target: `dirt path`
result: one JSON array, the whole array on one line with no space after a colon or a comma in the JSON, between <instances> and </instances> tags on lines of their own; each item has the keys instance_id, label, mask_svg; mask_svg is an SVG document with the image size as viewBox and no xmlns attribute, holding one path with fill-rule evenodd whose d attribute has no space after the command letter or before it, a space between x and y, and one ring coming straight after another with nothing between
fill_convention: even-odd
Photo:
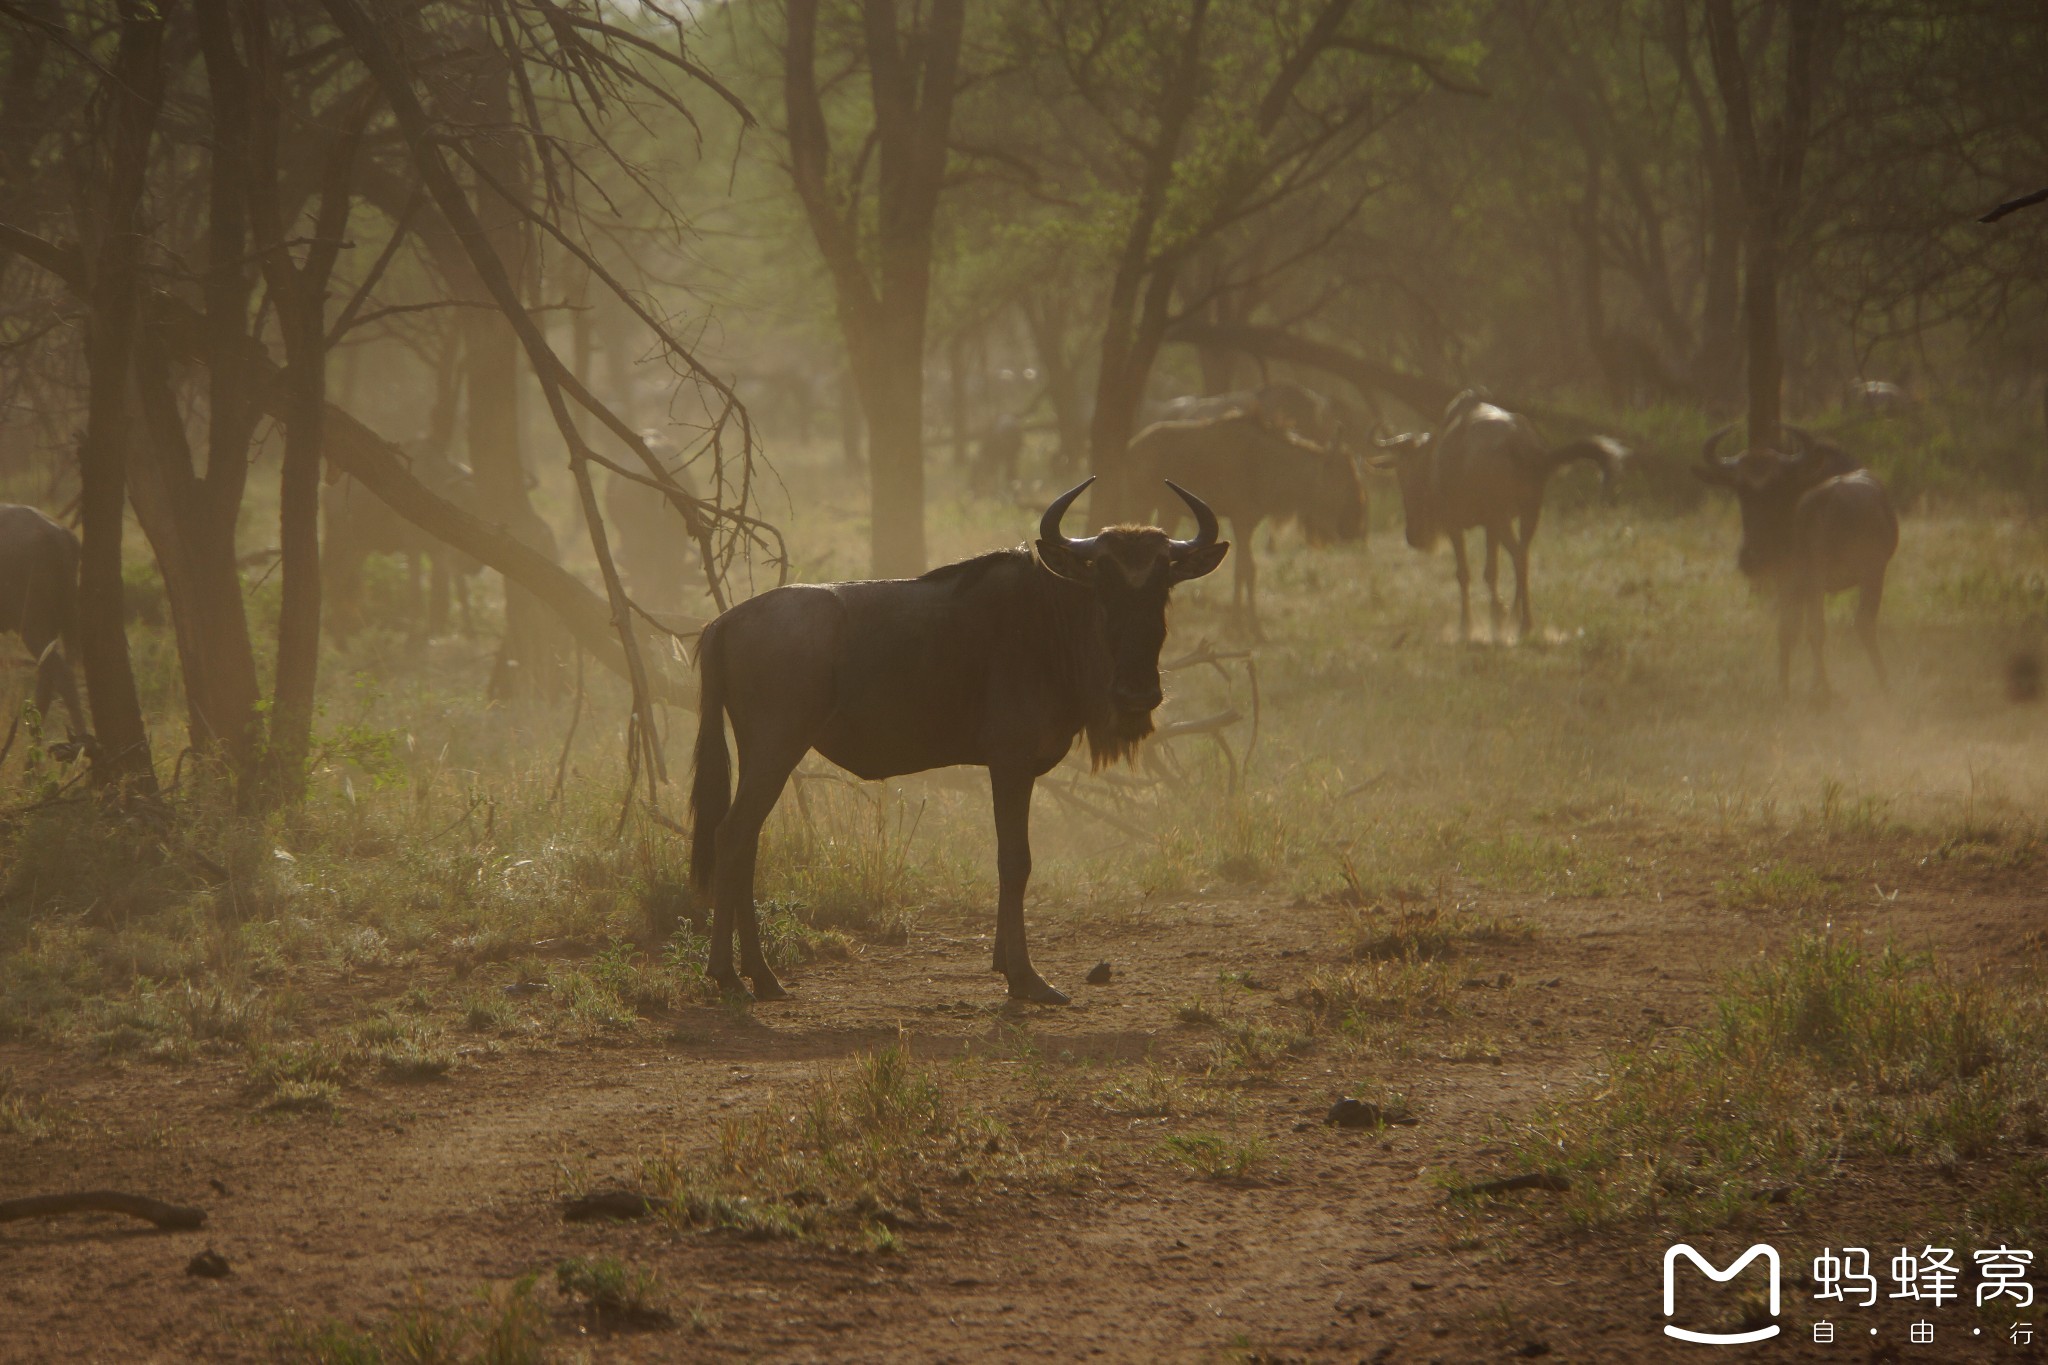
<instances>
[{"instance_id":1,"label":"dirt path","mask_svg":"<svg viewBox=\"0 0 2048 1365\"><path fill-rule=\"evenodd\" d=\"M1068 984L1099 958L1116 962L1120 977L1062 1012L999 1007L984 938L934 932L792 973L793 1001L740 1015L705 1007L623 1043L476 1051L444 1082L358 1087L334 1116L254 1113L238 1062L118 1063L18 1046L0 1047L0 1066L60 1115L60 1138L0 1135L0 1195L111 1185L205 1205L210 1225L199 1233L147 1234L98 1217L0 1227L0 1361L261 1359L284 1316L363 1322L415 1302L450 1303L566 1256L608 1254L651 1267L705 1326L590 1339L593 1359L655 1361L711 1356L830 1361L1036 1357L1468 1360L1546 1349L1553 1359L1658 1359L1655 1250L1536 1234L1459 1243L1432 1170L1489 1171L1500 1124L1588 1080L1605 1050L1697 1020L1718 977L1783 927L1721 906L1709 889L1727 870L1702 862L1641 896L1537 902L1475 897L1476 912L1526 920L1533 938L1474 948L1456 1016L1415 1029L1405 1054L1355 1055L1321 1046L1237 1085L1238 1112L1211 1125L1270 1145L1251 1177L1209 1180L1156 1156L1171 1121L1119 1117L1088 1098L1120 1065L1194 1058L1210 1037L1175 1018L1183 1001L1218 998L1220 971L1246 972L1262 989L1231 988L1234 1009L1282 1018L1304 975L1337 962L1330 909L1257 900L1189 903L1132 932L1056 923L1035 932L1040 965ZM709 1148L721 1120L797 1092L840 1061L903 1035L923 1058L990 1057L988 1105L1034 1142L1094 1156L1101 1175L1070 1190L995 1196L952 1225L910 1229L895 1256L674 1232L656 1224L563 1224L552 1201L560 1191L623 1178L663 1145ZM2044 922L2042 896L2019 876L1962 880L1933 867L1838 912L1837 923L1975 958L2009 953ZM1316 1124L1329 1100L1369 1076L1406 1094L1423 1121L1378 1136ZM187 1277L186 1259L212 1246L236 1268L225 1281Z\"/></svg>"}]
</instances>

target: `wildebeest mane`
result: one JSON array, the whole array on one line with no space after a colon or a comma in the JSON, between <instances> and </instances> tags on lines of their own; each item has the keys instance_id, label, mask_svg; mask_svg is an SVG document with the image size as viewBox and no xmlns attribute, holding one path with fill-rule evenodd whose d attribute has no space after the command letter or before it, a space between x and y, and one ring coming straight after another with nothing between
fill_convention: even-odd
<instances>
[{"instance_id":1,"label":"wildebeest mane","mask_svg":"<svg viewBox=\"0 0 2048 1365\"><path fill-rule=\"evenodd\" d=\"M1145 734L1131 735L1121 728L1108 698L1110 670L1094 615L1099 611L1091 591L1062 579L1040 566L1029 547L1016 545L933 568L920 576L920 581L950 586L956 597L986 589L1007 599L996 609L1020 614L1031 623L1025 633L1044 647L1031 655L1030 666L1041 671L1054 690L1070 699L1084 718L1080 729L1089 746L1091 767L1098 770L1134 756ZM1133 526L1110 531L1145 529Z\"/></svg>"}]
</instances>

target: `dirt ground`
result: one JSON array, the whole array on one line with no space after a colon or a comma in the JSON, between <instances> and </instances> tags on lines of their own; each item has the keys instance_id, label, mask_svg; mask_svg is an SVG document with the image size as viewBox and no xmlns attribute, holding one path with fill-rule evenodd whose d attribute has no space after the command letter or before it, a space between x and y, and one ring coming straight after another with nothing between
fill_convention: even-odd
<instances>
[{"instance_id":1,"label":"dirt ground","mask_svg":"<svg viewBox=\"0 0 2048 1365\"><path fill-rule=\"evenodd\" d=\"M556 1344L571 1359L947 1360L991 1358L1461 1360L1525 1357L1601 1361L1685 1359L1701 1351L1661 1337L1660 1244L1568 1232L1536 1218L1496 1222L1479 1235L1447 1212L1439 1171L1491 1174L1499 1125L1592 1078L1605 1048L1646 1041L1699 1019L1720 976L1784 932L1769 917L1726 909L1712 888L1752 852L1646 827L1614 836L1663 868L1650 892L1584 901L1471 895L1473 912L1523 920L1532 937L1472 949L1456 1016L1419 1029L1403 1055L1361 1059L1316 1048L1244 1083L1236 1132L1270 1142L1269 1155L1245 1178L1208 1178L1156 1157L1163 1121L1120 1117L1089 1101L1100 1070L1118 1061L1187 1059L1208 1041L1176 1011L1237 971L1250 1007L1282 1010L1307 972L1335 961L1329 907L1263 899L1196 899L1112 932L1080 921L1035 925L1035 955L1048 976L1077 991L1065 1010L1002 1005L984 937L930 930L791 973L792 1000L743 1012L701 1007L619 1045L473 1050L445 1081L355 1087L331 1116L252 1112L240 1069L228 1061L156 1066L16 1045L0 1048L0 1067L73 1125L62 1143L0 1135L0 1197L72 1188L119 1187L205 1207L204 1230L162 1234L99 1215L0 1226L0 1361L266 1359L285 1319L368 1321L417 1301L451 1302L568 1256L610 1254L653 1269L694 1320L670 1329L591 1336L577 1319L556 1317ZM894 1255L672 1230L661 1223L564 1223L556 1201L564 1190L632 1180L638 1159L663 1146L712 1146L720 1121L804 1086L833 1063L901 1036L927 1061L981 1052L993 1092L970 1097L1042 1143L1090 1154L1098 1174L1060 1191L993 1191L906 1230ZM1761 1214L1756 1236L1786 1255L1786 1337L1763 1348L1775 1359L2036 1359L1951 1306L1936 1347L1906 1345L1907 1315L1887 1305L1843 1314L1845 1345L1811 1344L1812 1304L1799 1282L1815 1246L1912 1237L1915 1208L1973 1177L1887 1162ZM1834 926L1996 967L2038 952L2048 896L2029 869L1969 872L1929 859L1906 838L1877 861L1871 893L1848 898ZM1365 1067L1407 1095L1421 1122L1376 1134L1325 1127L1317 1120ZM187 1259L211 1247L231 1262L228 1279L188 1277ZM1492 1038L1496 1057L1461 1062L1449 1039ZM1703 1239L1717 1261L1742 1248L1733 1234ZM1110 985L1079 983L1097 959L1116 966Z\"/></svg>"}]
</instances>

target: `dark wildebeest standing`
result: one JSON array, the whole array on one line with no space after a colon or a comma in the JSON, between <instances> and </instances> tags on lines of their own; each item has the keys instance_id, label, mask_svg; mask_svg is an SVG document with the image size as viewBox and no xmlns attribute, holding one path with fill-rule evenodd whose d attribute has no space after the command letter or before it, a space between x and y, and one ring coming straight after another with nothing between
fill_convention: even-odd
<instances>
[{"instance_id":1,"label":"dark wildebeest standing","mask_svg":"<svg viewBox=\"0 0 2048 1365\"><path fill-rule=\"evenodd\" d=\"M1035 779L1059 763L1082 734L1097 766L1128 756L1153 728L1151 714L1163 699L1158 664L1170 587L1214 571L1228 551L1211 510L1180 488L1199 525L1195 539L1177 542L1155 527L1119 526L1082 540L1065 538L1060 521L1086 482L1058 497L1043 513L1036 547L996 551L909 579L782 587L735 606L705 628L699 649L702 686L693 791L692 881L715 894L708 974L727 989L741 989L732 958L736 927L742 972L762 999L785 994L762 954L752 893L760 830L796 764L812 749L861 778L874 780L956 764L989 769L997 834L999 889L993 967L1005 975L1011 997L1045 1004L1068 1001L1033 970L1026 947L1022 899L1031 867L1027 823ZM732 793L725 733L729 714L739 751L738 789Z\"/></svg>"},{"instance_id":2,"label":"dark wildebeest standing","mask_svg":"<svg viewBox=\"0 0 2048 1365\"><path fill-rule=\"evenodd\" d=\"M1610 496L1628 451L1607 437L1586 438L1548 449L1528 418L1506 411L1468 389L1451 400L1440 433L1412 433L1376 442L1394 455L1375 464L1395 467L1402 495L1406 539L1413 548L1429 552L1446 535L1453 546L1460 593L1460 634L1470 638L1469 571L1464 532L1481 527L1487 536L1484 576L1490 595L1493 630L1498 638L1504 615L1497 582L1497 551L1505 544L1514 567L1516 583L1515 606L1523 639L1534 631L1529 586L1529 556L1548 480L1562 466L1581 459L1598 465Z\"/></svg>"},{"instance_id":3,"label":"dark wildebeest standing","mask_svg":"<svg viewBox=\"0 0 2048 1365\"><path fill-rule=\"evenodd\" d=\"M34 704L41 723L47 723L52 700L62 697L73 735L84 733L87 727L69 655L77 653L77 593L80 544L74 533L34 508L0 503L0 634L17 633L38 662Z\"/></svg>"},{"instance_id":4,"label":"dark wildebeest standing","mask_svg":"<svg viewBox=\"0 0 2048 1365\"><path fill-rule=\"evenodd\" d=\"M1715 449L1729 427L1706 439L1698 474L1703 481L1733 490L1740 506L1743 536L1737 563L1742 574L1777 598L1780 687L1789 695L1792 652L1802 631L1811 634L1818 694L1825 699L1830 693L1824 654L1826 596L1853 588L1859 591L1855 625L1881 686L1889 683L1876 635L1886 570L1898 544L1898 521L1882 483L1845 450L1785 426L1800 450L1795 456L1755 447L1736 457L1716 457Z\"/></svg>"},{"instance_id":5,"label":"dark wildebeest standing","mask_svg":"<svg viewBox=\"0 0 2048 1365\"><path fill-rule=\"evenodd\" d=\"M680 616L701 605L705 585L698 545L689 535L686 521L663 491L607 470L603 494L604 515L614 538L615 560L628 593L644 609L658 616ZM642 432L643 439L673 479L687 494L696 492L676 445L654 428Z\"/></svg>"},{"instance_id":6,"label":"dark wildebeest standing","mask_svg":"<svg viewBox=\"0 0 2048 1365\"><path fill-rule=\"evenodd\" d=\"M1363 537L1367 518L1364 491L1351 457L1339 446L1328 449L1290 431L1275 431L1253 414L1239 413L1217 419L1155 423L1139 434L1129 446L1129 487L1154 490L1164 481L1205 489L1218 516L1229 521L1232 538L1239 546L1233 585L1233 607L1242 609L1253 637L1261 635L1255 598L1256 570L1251 541L1261 521L1297 519L1312 545ZM1156 502L1138 509L1172 529L1175 512Z\"/></svg>"},{"instance_id":7,"label":"dark wildebeest standing","mask_svg":"<svg viewBox=\"0 0 2048 1365\"><path fill-rule=\"evenodd\" d=\"M323 575L330 602L329 621L337 636L344 638L361 624L361 595L364 564L372 554L397 554L406 559L411 602L416 613L422 608L422 561L431 566L424 606L424 630L429 637L446 633L451 589L459 608L465 635L472 630L468 583L483 567L476 560L441 541L398 514L358 481L343 474L332 480L323 492ZM480 504L471 470L425 442L404 443L414 477L439 496L473 513Z\"/></svg>"}]
</instances>

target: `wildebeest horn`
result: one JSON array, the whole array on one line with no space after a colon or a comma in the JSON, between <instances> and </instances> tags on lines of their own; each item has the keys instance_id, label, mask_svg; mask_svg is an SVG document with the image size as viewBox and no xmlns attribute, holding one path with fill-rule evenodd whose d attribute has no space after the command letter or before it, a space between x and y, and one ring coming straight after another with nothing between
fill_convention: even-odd
<instances>
[{"instance_id":1,"label":"wildebeest horn","mask_svg":"<svg viewBox=\"0 0 2048 1365\"><path fill-rule=\"evenodd\" d=\"M1047 507L1041 518L1040 539L1062 544L1080 553L1086 553L1092 549L1093 540L1079 541L1066 538L1060 528L1064 514L1075 500L1095 481L1095 476L1091 476L1058 497Z\"/></svg>"},{"instance_id":2,"label":"wildebeest horn","mask_svg":"<svg viewBox=\"0 0 2048 1365\"><path fill-rule=\"evenodd\" d=\"M1183 500L1196 518L1197 534L1193 540L1171 542L1177 553L1208 548L1217 542L1219 535L1219 526L1215 514L1205 502L1171 480L1165 480L1168 487Z\"/></svg>"},{"instance_id":3,"label":"wildebeest horn","mask_svg":"<svg viewBox=\"0 0 2048 1365\"><path fill-rule=\"evenodd\" d=\"M1702 462L1710 465L1725 466L1734 462L1726 457L1717 458L1715 454L1716 446L1734 430L1735 424L1731 423L1717 430L1707 437L1702 448Z\"/></svg>"}]
</instances>

